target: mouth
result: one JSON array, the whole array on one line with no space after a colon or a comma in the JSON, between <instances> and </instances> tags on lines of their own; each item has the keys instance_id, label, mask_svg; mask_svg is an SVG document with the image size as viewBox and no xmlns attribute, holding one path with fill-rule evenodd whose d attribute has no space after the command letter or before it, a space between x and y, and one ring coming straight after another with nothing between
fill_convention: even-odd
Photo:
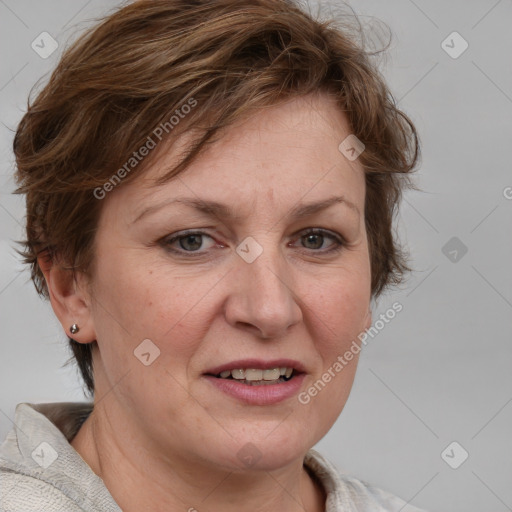
<instances>
[{"instance_id":1,"label":"mouth","mask_svg":"<svg viewBox=\"0 0 512 512\"><path fill-rule=\"evenodd\" d=\"M245 359L230 362L207 370L204 374L211 377L228 380L234 380L241 384L255 386L284 383L296 377L301 374L305 373L305 368L299 361L288 359L279 359L266 361L258 359Z\"/></svg>"},{"instance_id":2,"label":"mouth","mask_svg":"<svg viewBox=\"0 0 512 512\"><path fill-rule=\"evenodd\" d=\"M265 361L254 359L245 359L228 363L208 370L202 374L214 387L222 392L246 403L254 405L271 405L291 397L299 392L306 374L304 366L296 360L282 359L270 361Z\"/></svg>"},{"instance_id":3,"label":"mouth","mask_svg":"<svg viewBox=\"0 0 512 512\"><path fill-rule=\"evenodd\" d=\"M260 386L277 384L289 381L299 373L292 367L276 367L268 369L254 368L237 368L225 370L215 375L211 374L206 374L220 379L231 380L235 380L239 383L251 386Z\"/></svg>"}]
</instances>

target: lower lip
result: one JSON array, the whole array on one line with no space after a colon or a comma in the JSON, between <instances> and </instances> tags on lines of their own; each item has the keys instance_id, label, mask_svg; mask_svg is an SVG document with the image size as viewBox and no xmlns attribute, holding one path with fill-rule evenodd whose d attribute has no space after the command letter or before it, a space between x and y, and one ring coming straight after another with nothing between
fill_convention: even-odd
<instances>
[{"instance_id":1,"label":"lower lip","mask_svg":"<svg viewBox=\"0 0 512 512\"><path fill-rule=\"evenodd\" d=\"M206 375L204 377L221 391L242 401L248 404L255 405L270 405L281 402L298 394L305 376L302 372L289 380L281 383L255 386L244 384L233 379L224 379Z\"/></svg>"}]
</instances>

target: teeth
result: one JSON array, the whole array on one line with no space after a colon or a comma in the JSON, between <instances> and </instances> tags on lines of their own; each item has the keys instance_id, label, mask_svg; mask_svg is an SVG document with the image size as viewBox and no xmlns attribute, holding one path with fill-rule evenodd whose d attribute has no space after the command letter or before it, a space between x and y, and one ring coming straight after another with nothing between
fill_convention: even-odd
<instances>
[{"instance_id":1,"label":"teeth","mask_svg":"<svg viewBox=\"0 0 512 512\"><path fill-rule=\"evenodd\" d=\"M282 367L280 368L276 368L261 370L263 369L241 369L225 370L220 373L220 378L229 378L230 376L234 379L239 380L244 380L252 382L257 381L274 381L282 377L290 378L293 372L293 368Z\"/></svg>"},{"instance_id":2,"label":"teeth","mask_svg":"<svg viewBox=\"0 0 512 512\"><path fill-rule=\"evenodd\" d=\"M231 371L231 376L232 374L233 379L241 380L245 379L245 371L242 369L236 369Z\"/></svg>"},{"instance_id":3,"label":"teeth","mask_svg":"<svg viewBox=\"0 0 512 512\"><path fill-rule=\"evenodd\" d=\"M267 381L263 380L257 381L245 381L244 384L250 386L261 386L278 384L284 382L284 381L281 377L277 380Z\"/></svg>"},{"instance_id":4,"label":"teeth","mask_svg":"<svg viewBox=\"0 0 512 512\"><path fill-rule=\"evenodd\" d=\"M245 379L248 381L257 381L262 380L263 374L263 370L255 369L246 369L245 372Z\"/></svg>"},{"instance_id":5,"label":"teeth","mask_svg":"<svg viewBox=\"0 0 512 512\"><path fill-rule=\"evenodd\" d=\"M279 368L275 368L273 369L269 369L265 370L262 372L262 376L263 380L269 381L278 379L280 376L280 370Z\"/></svg>"}]
</instances>

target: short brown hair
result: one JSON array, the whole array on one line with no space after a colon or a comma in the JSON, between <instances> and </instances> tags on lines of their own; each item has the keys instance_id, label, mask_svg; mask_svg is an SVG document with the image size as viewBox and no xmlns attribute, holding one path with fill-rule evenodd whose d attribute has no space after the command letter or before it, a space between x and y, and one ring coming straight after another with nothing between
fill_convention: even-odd
<instances>
[{"instance_id":1,"label":"short brown hair","mask_svg":"<svg viewBox=\"0 0 512 512\"><path fill-rule=\"evenodd\" d=\"M297 96L324 91L333 96L348 118L352 133L366 145L359 158L366 178L365 218L369 242L372 295L377 298L388 285L400 283L408 267L403 250L394 236L392 224L404 187L412 187L409 174L417 163L419 152L418 136L412 122L398 107L371 58L349 29L339 29L338 20L319 21L289 0L142 0L125 6L89 30L65 52L47 84L29 106L18 127L13 144L17 167L17 193L26 193L27 215L26 239L21 253L31 268L31 277L39 294L48 298L48 289L36 257L43 256L90 276L93 262L95 235L102 203L93 191L105 185L147 141L157 126L168 126L164 137L174 141L178 133L198 131L183 160L163 178L168 180L184 170L207 144L211 143L218 131L254 111ZM68 340L89 392L94 393L91 345ZM169 124L170 114L193 100L195 105L173 130ZM123 184L139 174L140 168L123 173ZM143 162L146 166L156 151Z\"/></svg>"}]
</instances>

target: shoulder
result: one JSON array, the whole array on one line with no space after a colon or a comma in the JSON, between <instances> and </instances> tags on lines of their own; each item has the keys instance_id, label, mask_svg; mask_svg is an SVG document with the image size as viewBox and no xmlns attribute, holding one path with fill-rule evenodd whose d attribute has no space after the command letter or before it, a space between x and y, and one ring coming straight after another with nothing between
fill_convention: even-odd
<instances>
[{"instance_id":1,"label":"shoulder","mask_svg":"<svg viewBox=\"0 0 512 512\"><path fill-rule=\"evenodd\" d=\"M410 512L427 512L409 504L405 500L393 494L374 486L367 482L341 472L337 467L315 450L310 450L306 456L304 463L313 473L323 486L327 495L326 512Z\"/></svg>"},{"instance_id":2,"label":"shoulder","mask_svg":"<svg viewBox=\"0 0 512 512\"><path fill-rule=\"evenodd\" d=\"M54 486L44 482L36 478L2 467L2 463L0 460L0 512L40 512L44 510L46 512L59 512L63 510L71 512L83 512L83 510L64 493Z\"/></svg>"},{"instance_id":3,"label":"shoulder","mask_svg":"<svg viewBox=\"0 0 512 512\"><path fill-rule=\"evenodd\" d=\"M97 512L120 512L119 508L100 479L85 462L70 444L69 440L82 413L83 404L76 403L32 404L23 403L17 405L12 429L0 446L0 512L55 512L59 511L76 512L80 511Z\"/></svg>"}]
</instances>

